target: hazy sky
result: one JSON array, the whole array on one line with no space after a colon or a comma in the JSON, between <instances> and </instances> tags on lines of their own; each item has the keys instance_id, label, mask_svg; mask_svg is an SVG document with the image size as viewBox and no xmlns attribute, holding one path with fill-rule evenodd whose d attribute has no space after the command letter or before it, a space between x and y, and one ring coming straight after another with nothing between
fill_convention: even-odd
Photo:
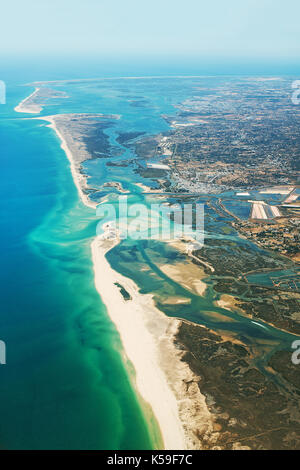
<instances>
[{"instance_id":1,"label":"hazy sky","mask_svg":"<svg viewBox=\"0 0 300 470\"><path fill-rule=\"evenodd\" d=\"M79 54L86 53L102 55L191 55L216 57L273 58L300 59L300 0L25 0L9 0L1 4L0 47L1 52L8 55L18 53L26 55L45 53Z\"/></svg>"}]
</instances>

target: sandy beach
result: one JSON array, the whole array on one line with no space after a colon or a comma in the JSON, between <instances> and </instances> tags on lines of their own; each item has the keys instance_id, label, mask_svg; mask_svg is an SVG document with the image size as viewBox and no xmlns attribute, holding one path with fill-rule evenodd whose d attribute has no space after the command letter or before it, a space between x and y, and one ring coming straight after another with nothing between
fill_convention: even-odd
<instances>
[{"instance_id":1,"label":"sandy beach","mask_svg":"<svg viewBox=\"0 0 300 470\"><path fill-rule=\"evenodd\" d=\"M36 95L40 90L40 88L35 88L35 90L32 94L27 97L22 101L14 108L15 112L24 113L37 114L41 112L43 108L41 107L43 106L34 103L30 103L31 101Z\"/></svg>"},{"instance_id":2,"label":"sandy beach","mask_svg":"<svg viewBox=\"0 0 300 470\"><path fill-rule=\"evenodd\" d=\"M35 118L37 119L46 121L49 123L48 127L52 128L55 132L59 138L61 142L61 147L65 152L70 164L71 171L73 178L75 184L79 195L85 205L91 208L95 209L97 205L94 201L93 203L84 192L82 188L86 187L86 179L80 172L80 165L76 163L72 153L69 148L63 136L57 127L55 121L55 116L47 116L43 117Z\"/></svg>"},{"instance_id":3,"label":"sandy beach","mask_svg":"<svg viewBox=\"0 0 300 470\"><path fill-rule=\"evenodd\" d=\"M133 282L113 270L106 259L105 253L117 243L97 238L92 242L92 253L95 276L95 285L108 311L109 316L117 327L127 357L134 366L136 376L135 378L137 391L147 403L149 403L160 426L164 442L165 448L170 449L182 449L186 448L184 432L179 417L176 399L168 384L160 365L158 343L161 336L165 334L169 323L165 318L161 318L162 314L157 311L155 319L154 308L151 296L139 294L137 288ZM121 284L131 296L131 300L125 300L115 282Z\"/></svg>"},{"instance_id":4,"label":"sandy beach","mask_svg":"<svg viewBox=\"0 0 300 470\"><path fill-rule=\"evenodd\" d=\"M196 378L186 363L181 360L183 352L175 348L174 338L182 321L168 317L155 307L152 295L140 294L136 285L131 279L125 277L111 268L105 256L107 252L117 244L118 240L107 240L104 233L92 242L92 254L95 276L95 285L107 309L109 315L118 330L127 357L133 365L135 370L134 384L139 394L151 407L160 427L164 443L164 448L170 450L198 449L202 446L196 435L197 431L209 435L215 431L212 417L207 407L204 397L200 393ZM130 294L131 300L125 300L116 283L122 286ZM187 388L186 383L192 384Z\"/></svg>"}]
</instances>

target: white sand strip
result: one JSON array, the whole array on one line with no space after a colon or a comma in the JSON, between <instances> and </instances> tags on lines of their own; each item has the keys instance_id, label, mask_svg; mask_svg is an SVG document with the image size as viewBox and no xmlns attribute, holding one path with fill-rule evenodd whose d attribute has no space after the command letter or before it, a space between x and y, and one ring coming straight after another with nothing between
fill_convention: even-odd
<instances>
[{"instance_id":1,"label":"white sand strip","mask_svg":"<svg viewBox=\"0 0 300 470\"><path fill-rule=\"evenodd\" d=\"M61 147L65 152L70 163L71 172L79 195L85 205L91 208L95 209L97 205L97 202L92 202L84 192L82 188L85 184L85 178L80 172L80 165L76 165L75 161L71 152L63 136L57 127L55 121L55 116L48 116L42 117L35 118L46 121L50 123L48 126L54 130L59 138L61 142Z\"/></svg>"},{"instance_id":2,"label":"white sand strip","mask_svg":"<svg viewBox=\"0 0 300 470\"><path fill-rule=\"evenodd\" d=\"M161 368L158 344L162 335L166 334L166 328L169 322L166 316L156 309L153 303L152 296L140 294L134 282L113 270L106 259L105 254L113 245L107 241L103 241L100 236L95 239L92 244L92 253L95 275L95 285L104 303L107 307L109 315L119 332L127 356L134 366L136 374L136 386L143 399L150 405L159 423L166 449L186 449L185 434L179 416L178 406L176 398L168 383L165 375ZM126 302L115 283L120 283L130 294L133 299ZM107 249L107 243L111 244Z\"/></svg>"},{"instance_id":3,"label":"white sand strip","mask_svg":"<svg viewBox=\"0 0 300 470\"><path fill-rule=\"evenodd\" d=\"M20 103L14 109L15 112L24 113L38 114L43 110L42 106L37 104L33 103L30 104L30 100L39 92L40 88L35 88L35 91L32 93Z\"/></svg>"}]
</instances>

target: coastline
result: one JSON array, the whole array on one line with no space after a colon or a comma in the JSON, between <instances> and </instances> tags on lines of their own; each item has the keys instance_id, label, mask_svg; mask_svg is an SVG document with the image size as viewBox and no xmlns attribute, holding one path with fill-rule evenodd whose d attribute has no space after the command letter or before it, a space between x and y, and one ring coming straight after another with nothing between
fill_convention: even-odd
<instances>
[{"instance_id":1,"label":"coastline","mask_svg":"<svg viewBox=\"0 0 300 470\"><path fill-rule=\"evenodd\" d=\"M112 269L106 259L105 254L114 246L105 247L105 241L98 235L91 244L92 258L95 277L95 286L107 310L109 316L119 332L125 355L132 362L135 372L134 385L138 393L145 402L149 404L159 425L165 449L170 450L201 449L201 442L197 436L198 432L209 435L214 432L213 418L206 405L205 398L200 392L197 382L197 378L186 363L182 361L183 352L177 349L175 345L176 335L181 324L181 320L168 317L155 307L154 302L151 295L140 294L135 283ZM88 207L95 209L97 204L91 202L82 189L86 184L86 179L80 173L80 164L76 163L73 155L64 137L56 125L54 116L31 118L48 122L47 126L54 130L61 142L61 147L64 151L70 163L71 173L79 195L83 203ZM131 296L132 301L125 301L119 289L114 283L122 284ZM133 379L131 371L128 376ZM187 383L192 384L187 387Z\"/></svg>"},{"instance_id":2,"label":"coastline","mask_svg":"<svg viewBox=\"0 0 300 470\"><path fill-rule=\"evenodd\" d=\"M95 286L107 308L108 314L118 330L127 359L134 365L135 375L131 377L138 393L151 407L158 422L164 443L165 449L186 449L184 433L178 414L177 401L168 384L162 370L159 358L158 342L160 335L165 334L169 322L161 318L154 318L159 313L154 311L151 296L145 296L138 293L137 287L132 281L113 270L106 259L106 253L116 245L118 241L111 242L98 236L94 240L91 245L95 279ZM131 296L131 300L124 300L119 288L116 283L121 284ZM154 331L158 333L158 339L153 335Z\"/></svg>"},{"instance_id":3,"label":"coastline","mask_svg":"<svg viewBox=\"0 0 300 470\"><path fill-rule=\"evenodd\" d=\"M33 103L29 105L26 108L26 103L32 99L40 90L40 88L36 87L34 91L27 97L18 104L14 109L15 112L24 113L37 114L41 112L43 108L43 107L37 104Z\"/></svg>"},{"instance_id":4,"label":"coastline","mask_svg":"<svg viewBox=\"0 0 300 470\"><path fill-rule=\"evenodd\" d=\"M66 141L64 137L56 125L55 120L55 116L44 116L33 119L43 120L50 123L46 126L54 130L56 134L59 138L61 142L61 147L64 151L70 163L70 167L73 179L79 195L84 204L88 207L95 209L98 203L94 202L91 202L87 195L84 192L82 188L86 186L86 179L80 172L80 165L76 163L72 153L68 146Z\"/></svg>"},{"instance_id":5,"label":"coastline","mask_svg":"<svg viewBox=\"0 0 300 470\"><path fill-rule=\"evenodd\" d=\"M151 294L141 294L133 281L112 269L106 258L106 253L119 243L117 237L113 240L107 239L105 234L96 237L91 246L95 277L95 286L107 308L108 314L118 330L126 356L134 366L135 374L133 378L135 388L144 401L150 405L159 425L166 450L182 450L201 449L201 442L197 434L209 437L215 432L214 420L206 405L205 397L200 393L197 378L186 363L182 361L183 351L175 347L176 335L181 324L181 320L168 317L156 308ZM130 300L125 300L120 291L119 284L130 294Z\"/></svg>"},{"instance_id":6,"label":"coastline","mask_svg":"<svg viewBox=\"0 0 300 470\"><path fill-rule=\"evenodd\" d=\"M185 352L176 346L176 339L182 320L167 316L156 307L151 294L141 294L134 281L113 270L106 258L106 253L120 242L116 232L114 240L108 239L112 232L108 224L103 234L94 238L91 245L95 287L107 309L108 315L118 331L124 351L124 363L127 367L130 361L133 367L128 367L128 375L137 394L141 399L141 406L149 405L158 424L163 442L163 448L167 450L189 450L202 448L201 436L208 440L215 434L214 418L207 406L205 398L199 390L197 377L186 362L182 360ZM81 174L80 167L84 157L76 158L56 120L61 115L51 115L30 118L47 122L47 126L55 132L69 161L72 176L80 198L84 205L95 210L98 204L91 201L84 190L87 186L86 176ZM14 111L32 113L39 112L23 105L40 89L36 88L34 92L16 107ZM120 285L130 294L130 300L125 300L120 290ZM147 189L137 183L143 190Z\"/></svg>"}]
</instances>

